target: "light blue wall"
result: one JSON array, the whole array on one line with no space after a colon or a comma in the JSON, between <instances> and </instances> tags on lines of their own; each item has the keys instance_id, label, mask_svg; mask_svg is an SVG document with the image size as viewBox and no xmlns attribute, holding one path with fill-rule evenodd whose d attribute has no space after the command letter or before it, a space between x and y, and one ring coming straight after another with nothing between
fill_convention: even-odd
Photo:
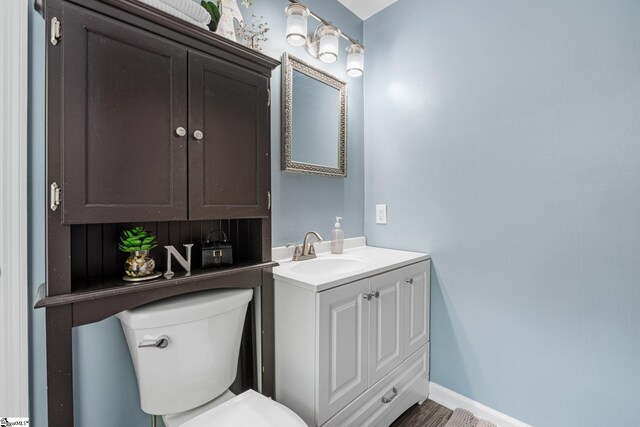
<instances>
[{"instance_id":1,"label":"light blue wall","mask_svg":"<svg viewBox=\"0 0 640 427\"><path fill-rule=\"evenodd\" d=\"M333 64L324 64L310 57L302 47L294 47L287 44L284 37L286 22L284 10L289 1L255 0L253 8L257 15L263 15L270 25L269 40L263 51L268 55L280 59L285 51L317 67L325 70L348 83L348 178L326 177L280 171L280 155L281 133L280 125L281 109L281 66L276 69L271 83L272 99L271 120L273 217L273 246L280 246L289 242L300 243L308 230L316 230L328 240L337 215L344 217L345 238L364 235L363 209L364 204L363 83L363 79L348 78L346 74L346 53L342 51L339 60ZM356 16L335 0L312 0L303 2L320 15L330 20L348 34L357 39L363 38L363 22ZM313 29L314 20L309 19L309 30ZM346 40L341 40L341 49L346 48Z\"/></svg>"},{"instance_id":2,"label":"light blue wall","mask_svg":"<svg viewBox=\"0 0 640 427\"><path fill-rule=\"evenodd\" d=\"M640 3L636 0L544 0L532 2L507 0L401 0L364 23L367 58L365 106L366 169L365 230L371 245L429 251L433 256L431 380L532 425L549 427L636 426L640 391L640 259ZM374 204L388 203L388 226L374 225Z\"/></svg>"},{"instance_id":3,"label":"light blue wall","mask_svg":"<svg viewBox=\"0 0 640 427\"><path fill-rule=\"evenodd\" d=\"M280 68L276 68L272 81L272 147L273 237L274 245L300 241L307 230L315 229L328 236L336 216L343 216L346 236L363 235L364 175L363 118L363 79L349 79L349 177L345 179L320 177L280 172ZM94 427L148 425L149 419L140 409L134 374L129 354L118 322L114 317L99 323L74 329L74 380L76 425ZM30 8L30 61L29 208L30 286L32 303L38 286L44 281L45 273L44 249L45 229L44 64L44 20ZM30 409L32 424L36 427L46 426L46 384L44 310L31 310ZM257 0L249 12L242 7L246 17L252 12L265 17L271 29L264 53L279 59L286 48L295 55L316 65L321 64L307 55L302 48L290 48L284 40L285 26L284 9L288 1ZM338 25L354 37L362 38L363 23L335 0L328 1L317 0L306 2L309 6ZM344 54L339 62L323 68L346 81Z\"/></svg>"},{"instance_id":4,"label":"light blue wall","mask_svg":"<svg viewBox=\"0 0 640 427\"><path fill-rule=\"evenodd\" d=\"M38 287L45 281L45 249L44 245L45 231L45 192L44 105L45 78L44 41L44 21L30 6L29 17L29 90L28 171L28 205L29 216L28 220L29 282L29 298L32 307ZM45 312L41 310L33 310L30 306L29 317L30 328L29 341L30 358L29 363L30 420L35 427L46 426L46 379L45 354Z\"/></svg>"}]
</instances>

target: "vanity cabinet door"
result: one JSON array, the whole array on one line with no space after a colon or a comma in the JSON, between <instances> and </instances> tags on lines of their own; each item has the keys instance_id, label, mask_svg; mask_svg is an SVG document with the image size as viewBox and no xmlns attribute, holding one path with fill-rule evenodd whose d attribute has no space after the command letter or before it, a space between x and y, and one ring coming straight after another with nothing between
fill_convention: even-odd
<instances>
[{"instance_id":1,"label":"vanity cabinet door","mask_svg":"<svg viewBox=\"0 0 640 427\"><path fill-rule=\"evenodd\" d=\"M316 425L321 425L368 388L368 351L367 346L369 331L369 311L370 303L364 297L369 291L369 280L362 280L317 294L319 323L318 350L318 361Z\"/></svg>"},{"instance_id":2,"label":"vanity cabinet door","mask_svg":"<svg viewBox=\"0 0 640 427\"><path fill-rule=\"evenodd\" d=\"M269 217L270 153L268 82L267 78L210 56L191 51L189 58L189 219L234 218Z\"/></svg>"},{"instance_id":3,"label":"vanity cabinet door","mask_svg":"<svg viewBox=\"0 0 640 427\"><path fill-rule=\"evenodd\" d=\"M403 331L404 327L404 304L402 290L404 279L403 270L396 270L370 278L370 290L372 297L370 301L370 328L369 351L369 384L374 384L400 364L404 359Z\"/></svg>"},{"instance_id":4,"label":"vanity cabinet door","mask_svg":"<svg viewBox=\"0 0 640 427\"><path fill-rule=\"evenodd\" d=\"M185 48L139 29L65 2L63 8L64 39L59 45L62 57L62 160L62 223L96 223L187 220L187 155L186 138L175 134L176 127L187 127L187 52Z\"/></svg>"},{"instance_id":5,"label":"vanity cabinet door","mask_svg":"<svg viewBox=\"0 0 640 427\"><path fill-rule=\"evenodd\" d=\"M406 327L404 328L406 336L404 340L405 352L407 356L417 350L429 341L429 318L430 296L430 261L424 261L404 268L400 270L404 273L403 282L405 301L404 305L406 308L403 313Z\"/></svg>"}]
</instances>

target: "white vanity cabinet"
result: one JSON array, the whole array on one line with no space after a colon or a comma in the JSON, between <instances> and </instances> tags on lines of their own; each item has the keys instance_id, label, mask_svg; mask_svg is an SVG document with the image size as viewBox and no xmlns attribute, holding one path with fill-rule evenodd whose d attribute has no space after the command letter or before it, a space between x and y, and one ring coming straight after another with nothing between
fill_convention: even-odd
<instances>
[{"instance_id":1,"label":"white vanity cabinet","mask_svg":"<svg viewBox=\"0 0 640 427\"><path fill-rule=\"evenodd\" d=\"M275 281L276 399L296 412L311 426L388 425L410 406L427 398L428 390L430 260L419 260L388 271L377 271L371 276L337 285L322 291L302 287L277 275Z\"/></svg>"},{"instance_id":2,"label":"white vanity cabinet","mask_svg":"<svg viewBox=\"0 0 640 427\"><path fill-rule=\"evenodd\" d=\"M316 326L318 331L317 354L318 367L317 386L318 407L320 411L316 417L318 426L323 424L331 414L335 414L368 388L368 347L370 324L370 302L362 296L369 295L369 280L362 280L316 294L318 322Z\"/></svg>"}]
</instances>

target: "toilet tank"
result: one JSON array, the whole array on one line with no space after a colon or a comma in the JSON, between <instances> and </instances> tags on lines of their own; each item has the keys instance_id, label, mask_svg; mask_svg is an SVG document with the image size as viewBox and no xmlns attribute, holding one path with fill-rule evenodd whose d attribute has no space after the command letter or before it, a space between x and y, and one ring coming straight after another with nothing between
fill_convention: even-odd
<instances>
[{"instance_id":1,"label":"toilet tank","mask_svg":"<svg viewBox=\"0 0 640 427\"><path fill-rule=\"evenodd\" d=\"M161 415L172 414L192 409L216 398L228 389L236 377L240 344L247 306L253 295L252 289L207 291L184 295L160 301L116 314L121 322L132 359L138 383L142 410L150 414ZM166 347L160 349L153 344L166 336Z\"/></svg>"}]
</instances>

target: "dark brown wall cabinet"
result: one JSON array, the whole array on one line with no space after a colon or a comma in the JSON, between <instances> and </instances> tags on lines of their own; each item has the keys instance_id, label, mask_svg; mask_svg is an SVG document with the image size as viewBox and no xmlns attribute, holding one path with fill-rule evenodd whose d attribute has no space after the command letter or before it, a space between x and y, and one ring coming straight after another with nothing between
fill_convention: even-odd
<instances>
[{"instance_id":1,"label":"dark brown wall cabinet","mask_svg":"<svg viewBox=\"0 0 640 427\"><path fill-rule=\"evenodd\" d=\"M191 219L253 217L267 217L269 212L270 165L269 154L270 150L268 104L268 80L256 74L206 55L189 51L189 129L193 132L200 130L204 136L202 140L196 140L192 134L189 149L189 215Z\"/></svg>"},{"instance_id":2,"label":"dark brown wall cabinet","mask_svg":"<svg viewBox=\"0 0 640 427\"><path fill-rule=\"evenodd\" d=\"M64 41L61 45L64 83L62 100L63 178L63 224L147 221L151 218L157 221L221 218L253 218L268 217L269 183L269 153L268 78L262 75L72 4L64 3Z\"/></svg>"},{"instance_id":3,"label":"dark brown wall cabinet","mask_svg":"<svg viewBox=\"0 0 640 427\"><path fill-rule=\"evenodd\" d=\"M134 0L44 0L41 9L46 22L47 134L47 183L52 189L47 207L47 283L38 290L36 307L46 307L48 426L67 427L74 426L72 328L104 319L121 311L176 295L218 288L259 288L252 305L260 304L260 310L249 310L245 327L236 392L256 385L260 376L264 395L274 396L273 265L271 260L269 80L278 61ZM164 245L172 245L184 253L183 244L193 243L192 268L188 274L174 264L175 275L134 284L123 281L123 262L128 255L119 251L116 244L124 229L142 225L157 236L159 247L151 251L160 272L166 268ZM234 265L202 270L200 242L211 232L215 238L224 233L232 241ZM257 312L261 322L252 322Z\"/></svg>"}]
</instances>

